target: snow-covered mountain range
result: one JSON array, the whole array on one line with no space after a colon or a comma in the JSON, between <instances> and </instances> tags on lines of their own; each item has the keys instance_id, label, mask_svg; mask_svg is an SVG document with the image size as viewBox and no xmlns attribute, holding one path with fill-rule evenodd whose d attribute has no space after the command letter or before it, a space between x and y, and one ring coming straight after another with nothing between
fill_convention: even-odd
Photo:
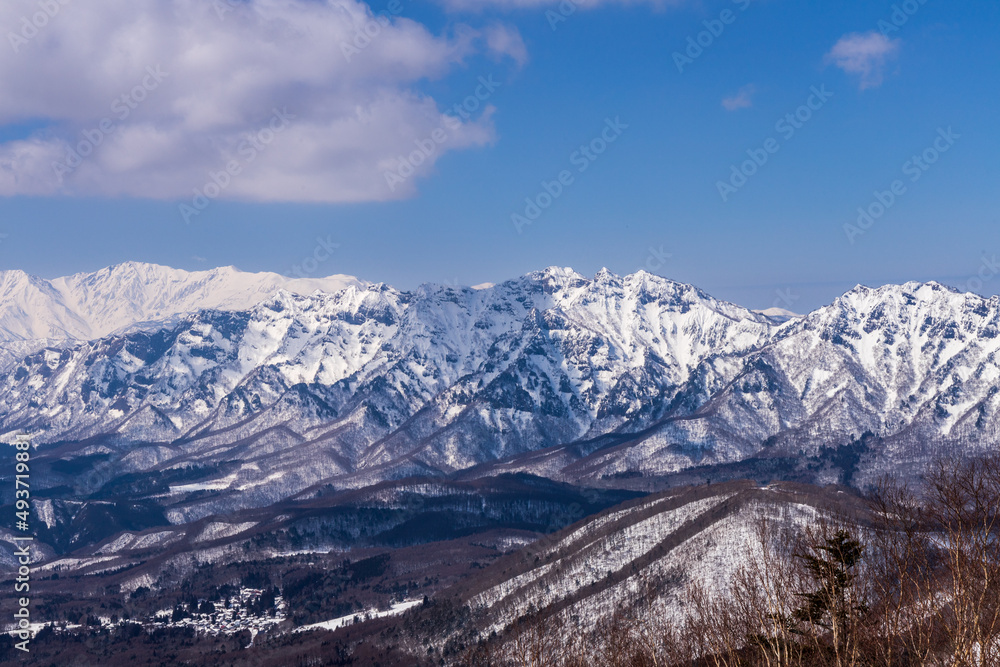
<instances>
[{"instance_id":1,"label":"snow-covered mountain range","mask_svg":"<svg viewBox=\"0 0 1000 667\"><path fill-rule=\"evenodd\" d=\"M856 289L804 317L775 318L718 300L693 287L642 272L622 277L603 270L590 280L568 269L551 268L480 289L428 285L409 292L340 277L305 283L227 269L192 274L132 263L85 276L46 282L10 272L0 275L5 292L1 319L11 356L25 340L56 339L60 342L23 355L0 373L0 434L29 428L41 443L60 443L59 456L93 458L90 474L71 480L95 488L120 474L198 468L205 476L175 493L211 489L211 496L173 511L176 522L303 493L327 483L346 488L417 474L490 474L519 471L590 484L695 472L712 466L781 465L822 481L862 482L886 466L915 464L953 447L972 452L995 446L998 423L1000 300L962 294L933 282Z\"/></svg>"},{"instance_id":2,"label":"snow-covered mountain range","mask_svg":"<svg viewBox=\"0 0 1000 667\"><path fill-rule=\"evenodd\" d=\"M335 292L350 285L362 285L361 281L350 276L337 275L324 278L289 278L273 273L247 273L228 266L207 271L189 272L151 264L126 262L91 273L81 273L48 281L17 270L0 271L0 343L41 340L94 339L144 323L167 320L174 316L203 309L239 310L249 308L272 295L279 289L303 295L319 291Z\"/></svg>"}]
</instances>

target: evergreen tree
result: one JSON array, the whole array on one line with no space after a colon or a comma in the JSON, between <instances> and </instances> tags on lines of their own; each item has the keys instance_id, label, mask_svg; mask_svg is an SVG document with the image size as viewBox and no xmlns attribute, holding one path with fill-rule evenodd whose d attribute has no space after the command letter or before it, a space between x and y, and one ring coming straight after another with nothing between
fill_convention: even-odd
<instances>
[{"instance_id":1,"label":"evergreen tree","mask_svg":"<svg viewBox=\"0 0 1000 667\"><path fill-rule=\"evenodd\" d=\"M843 656L850 651L852 638L856 633L858 619L867 612L867 607L857 599L853 589L856 579L855 569L860 563L864 555L864 546L846 530L841 529L821 542L810 546L807 552L794 554L803 564L816 586L814 590L798 593L802 603L793 613L790 623L794 633L815 636L824 631L828 633L837 664L841 664Z\"/></svg>"}]
</instances>

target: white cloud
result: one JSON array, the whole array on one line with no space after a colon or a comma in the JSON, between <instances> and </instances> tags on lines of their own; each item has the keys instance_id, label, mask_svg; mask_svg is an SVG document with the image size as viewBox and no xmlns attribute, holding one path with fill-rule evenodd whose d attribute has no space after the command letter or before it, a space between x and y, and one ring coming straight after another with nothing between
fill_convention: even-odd
<instances>
[{"instance_id":1,"label":"white cloud","mask_svg":"<svg viewBox=\"0 0 1000 667\"><path fill-rule=\"evenodd\" d=\"M843 36L826 56L826 62L831 62L846 72L858 76L861 90L881 85L887 61L899 52L900 40L892 40L876 31L865 33L853 33Z\"/></svg>"},{"instance_id":2,"label":"white cloud","mask_svg":"<svg viewBox=\"0 0 1000 667\"><path fill-rule=\"evenodd\" d=\"M752 84L748 84L740 89L736 95L722 99L722 106L729 111L735 111L740 109L752 107L753 103L752 98L756 91L756 87Z\"/></svg>"},{"instance_id":3,"label":"white cloud","mask_svg":"<svg viewBox=\"0 0 1000 667\"><path fill-rule=\"evenodd\" d=\"M489 144L495 139L487 103L458 122L434 100L413 90L420 80L440 78L481 52L523 63L528 56L517 30L497 24L482 32L461 25L446 35L436 35L406 16L377 16L359 0L103 0L99 3L23 0L0 3L0 53L0 126L42 127L29 136L0 143L0 195L84 195L187 199L232 160L239 162L240 172L222 192L224 198L263 201L347 202L389 199L413 194L417 177L427 175L445 152ZM390 191L384 173L441 127L446 136L410 177ZM295 117L251 160L239 152L249 136L267 127L277 109ZM73 147L99 144L73 170L55 169L53 163L65 163ZM59 8L32 30L29 24L45 3Z\"/></svg>"},{"instance_id":4,"label":"white cloud","mask_svg":"<svg viewBox=\"0 0 1000 667\"><path fill-rule=\"evenodd\" d=\"M518 30L506 25L497 23L491 26L485 30L485 36L489 47L494 53L507 55L512 58L521 66L527 63L528 59L527 49Z\"/></svg>"}]
</instances>

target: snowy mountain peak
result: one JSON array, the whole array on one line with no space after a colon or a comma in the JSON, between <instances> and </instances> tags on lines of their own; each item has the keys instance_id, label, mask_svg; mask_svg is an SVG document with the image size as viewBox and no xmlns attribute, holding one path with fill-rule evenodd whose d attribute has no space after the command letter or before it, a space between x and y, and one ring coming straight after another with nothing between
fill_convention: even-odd
<instances>
[{"instance_id":1,"label":"snowy mountain peak","mask_svg":"<svg viewBox=\"0 0 1000 667\"><path fill-rule=\"evenodd\" d=\"M760 310L753 311L768 318L777 323L782 324L789 321L803 318L804 316L782 308L776 307Z\"/></svg>"},{"instance_id":2,"label":"snowy mountain peak","mask_svg":"<svg viewBox=\"0 0 1000 667\"><path fill-rule=\"evenodd\" d=\"M858 284L839 298L848 299L862 297L907 294L919 295L920 299L926 300L935 298L943 294L961 294L955 288L933 281L922 282L918 281L910 281L900 284L888 284L877 287L873 287Z\"/></svg>"},{"instance_id":3,"label":"snowy mountain peak","mask_svg":"<svg viewBox=\"0 0 1000 667\"><path fill-rule=\"evenodd\" d=\"M554 290L564 290L568 288L579 287L589 282L585 277L568 267L560 267L552 266L540 271L529 273L525 278L541 283L548 288Z\"/></svg>"},{"instance_id":4,"label":"snowy mountain peak","mask_svg":"<svg viewBox=\"0 0 1000 667\"><path fill-rule=\"evenodd\" d=\"M0 271L0 289L5 289L9 286L14 286L20 284L25 284L31 280L31 276L22 270L15 269Z\"/></svg>"},{"instance_id":5,"label":"snowy mountain peak","mask_svg":"<svg viewBox=\"0 0 1000 667\"><path fill-rule=\"evenodd\" d=\"M942 315L967 309L980 310L996 303L996 299L988 299L972 293L963 293L953 288L934 281L926 282L911 281L903 284L892 284L874 288L859 285L835 300L831 306L819 309L809 316L824 319L832 309L843 317L850 317L874 311L884 312L888 309L895 313L901 313L905 311L936 311Z\"/></svg>"},{"instance_id":6,"label":"snowy mountain peak","mask_svg":"<svg viewBox=\"0 0 1000 667\"><path fill-rule=\"evenodd\" d=\"M335 292L351 286L364 286L363 282L351 276L336 275L323 278L290 278L273 273L246 273L231 266L192 272L154 264L128 261L94 271L48 280L17 271L0 271L0 342L25 340L66 339L91 340L147 322L162 322L183 314L203 309L244 310L268 298L280 289L303 295L320 292Z\"/></svg>"},{"instance_id":7,"label":"snowy mountain peak","mask_svg":"<svg viewBox=\"0 0 1000 667\"><path fill-rule=\"evenodd\" d=\"M612 282L619 280L619 276L613 273L606 267L602 267L595 275L594 282Z\"/></svg>"}]
</instances>

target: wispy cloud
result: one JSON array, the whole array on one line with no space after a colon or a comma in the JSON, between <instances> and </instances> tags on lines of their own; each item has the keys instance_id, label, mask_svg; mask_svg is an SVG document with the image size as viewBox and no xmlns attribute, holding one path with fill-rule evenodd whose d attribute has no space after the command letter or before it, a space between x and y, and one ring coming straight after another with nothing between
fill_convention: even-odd
<instances>
[{"instance_id":1,"label":"wispy cloud","mask_svg":"<svg viewBox=\"0 0 1000 667\"><path fill-rule=\"evenodd\" d=\"M753 96L756 92L756 87L752 84L748 84L740 89L736 95L722 99L722 106L729 111L735 111L740 109L753 107Z\"/></svg>"},{"instance_id":2,"label":"wispy cloud","mask_svg":"<svg viewBox=\"0 0 1000 667\"><path fill-rule=\"evenodd\" d=\"M853 33L843 36L826 56L826 62L831 63L848 73L859 77L860 90L877 87L882 83L887 62L898 54L901 42L899 39L892 40L876 30L866 33Z\"/></svg>"},{"instance_id":3,"label":"wispy cloud","mask_svg":"<svg viewBox=\"0 0 1000 667\"><path fill-rule=\"evenodd\" d=\"M487 45L494 54L512 57L521 67L528 62L528 52L521 35L517 29L501 23L497 23L488 27L484 32Z\"/></svg>"},{"instance_id":4,"label":"wispy cloud","mask_svg":"<svg viewBox=\"0 0 1000 667\"><path fill-rule=\"evenodd\" d=\"M445 77L482 53L523 63L528 55L516 28L499 24L483 30L459 23L441 35L405 15L375 14L364 1L265 0L103 0L99 3L68 4L38 29L0 49L0 128L39 128L0 142L0 195L122 196L184 200L215 173L238 161L239 172L220 197L260 201L353 202L403 197L415 192L417 178L432 172L436 160L447 152L489 144L496 138L487 105L460 118L417 89L422 81ZM414 176L393 191L386 187L385 171L444 126L448 134L414 168ZM0 26L18 26L39 11L36 0L9 0L0 5ZM277 108L295 119L263 150L240 152L241 146L264 133ZM83 157L69 169L55 169L77 151Z\"/></svg>"}]
</instances>

